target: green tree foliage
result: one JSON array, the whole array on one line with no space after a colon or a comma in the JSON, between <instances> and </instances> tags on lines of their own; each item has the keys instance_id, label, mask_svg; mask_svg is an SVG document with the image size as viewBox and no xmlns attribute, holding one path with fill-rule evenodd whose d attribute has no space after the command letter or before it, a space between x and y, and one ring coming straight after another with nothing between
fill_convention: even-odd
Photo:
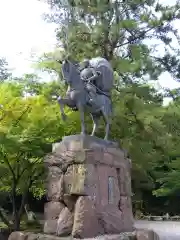
<instances>
[{"instance_id":1,"label":"green tree foliage","mask_svg":"<svg viewBox=\"0 0 180 240\"><path fill-rule=\"evenodd\" d=\"M61 24L57 32L57 38L64 49L45 54L41 59L37 67L52 73L58 73L58 78L61 79L60 65L56 60L68 55L78 61L85 57L102 56L110 60L114 68L116 87L113 91L113 101L114 109L111 133L111 138L119 142L123 148L127 149L133 164L132 176L133 190L136 196L145 189L154 190L154 194L159 195L172 194L179 190L178 174L180 167L178 163L179 155L178 149L179 145L179 97L178 90L174 92L167 91L167 93L174 97L174 102L169 107L162 107L163 95L159 94L154 88L147 84L147 79L157 79L161 72L168 70L175 78L179 77L179 60L176 56L179 52L171 47L172 34L179 40L177 32L172 26L174 20L179 19L178 4L171 7L162 6L154 0L144 1L135 0L119 1L99 1L69 0L66 6L62 0L50 1L52 12L51 20ZM21 79L6 81L0 85L0 102L1 106L0 115L0 191L9 194L12 205L13 218L10 222L0 210L0 218L12 229L19 229L21 217L28 192L32 192L34 196L40 197L44 194L43 183L45 174L43 166L43 158L51 149L52 143L61 140L64 135L79 133L79 113L66 109L66 113L69 117L65 125L61 120L58 104L53 100L53 96L64 95L66 90L62 82L53 81L46 83L41 81L34 75L25 74ZM149 46L145 40L155 39L164 44L165 52L164 56L158 56L156 52L158 46L153 45ZM17 203L18 194L22 196L20 207ZM91 127L91 120L87 118L88 131ZM103 131L103 126L100 126L99 137Z\"/></svg>"},{"instance_id":2,"label":"green tree foliage","mask_svg":"<svg viewBox=\"0 0 180 240\"><path fill-rule=\"evenodd\" d=\"M180 63L177 57L179 50L172 47L173 36L179 42L179 36L177 31L173 26L174 20L180 19L179 8L179 1L173 6L166 6L162 5L156 0L128 0L122 1L118 0L112 1L103 0L99 1L69 0L65 1L57 0L47 0L52 9L52 14L46 18L61 25L57 31L57 38L66 52L77 60L80 60L85 57L102 56L111 61L114 68L125 79L133 79L144 78L150 76L151 80L157 78L161 72L167 70L175 77L179 77ZM157 53L158 46L163 44L164 48L164 55L160 57Z\"/></svg>"},{"instance_id":3,"label":"green tree foliage","mask_svg":"<svg viewBox=\"0 0 180 240\"><path fill-rule=\"evenodd\" d=\"M119 141L123 147L127 149L133 161L132 182L135 195L146 189L153 190L156 195L165 195L174 193L179 188L178 181L175 180L179 167L178 162L179 154L177 151L179 137L178 133L179 113L179 88L172 91L168 90L163 94L159 94L154 88L149 85L147 80L157 80L161 73L167 71L178 81L180 74L179 47L180 39L177 30L173 26L173 22L180 19L179 8L180 8L179 1L173 6L166 6L161 4L156 0L142 0L108 1L104 0L100 1L69 0L65 1L57 0L47 0L52 10L52 15L46 16L46 20L58 23L57 36L58 43L62 47L61 52L58 48L54 53L49 53L43 56L38 66L45 70L57 72L60 77L60 66L55 60L68 56L73 59L80 61L84 58L98 56L104 57L110 61L114 69L115 83L116 91L114 88L113 95L114 114L112 125L112 139ZM174 103L167 107L163 107L163 96L169 96L174 99ZM177 48L173 48L173 41L177 41ZM158 53L159 47L164 52ZM100 134L102 133L104 127L101 127ZM174 180L177 184L173 188Z\"/></svg>"},{"instance_id":4,"label":"green tree foliage","mask_svg":"<svg viewBox=\"0 0 180 240\"><path fill-rule=\"evenodd\" d=\"M169 136L171 139L171 143L170 148L168 154L168 159L166 159L159 170L161 170L160 178L156 181L160 184L160 188L153 192L158 196L175 195L179 195L180 187L180 183L179 185L180 179L179 175L180 171L180 163L179 159L180 155L180 144L179 140L180 136L180 103L178 98L173 102L166 108L162 118L163 122L166 124Z\"/></svg>"},{"instance_id":5,"label":"green tree foliage","mask_svg":"<svg viewBox=\"0 0 180 240\"><path fill-rule=\"evenodd\" d=\"M0 80L1 82L8 79L11 75L10 70L9 72L8 64L5 58L3 57L1 57L0 60Z\"/></svg>"},{"instance_id":6,"label":"green tree foliage","mask_svg":"<svg viewBox=\"0 0 180 240\"><path fill-rule=\"evenodd\" d=\"M78 133L80 129L78 112L72 112L66 108L68 119L65 125L62 121L59 112L59 107L56 102L52 98L55 90L58 95L65 91L63 85L55 81L46 83L38 81L37 76L25 75L24 78L14 81L4 83L0 85L1 93L0 100L1 104L0 117L0 132L1 136L0 143L0 191L9 195L12 204L13 216L11 222L0 210L0 217L11 229L18 229L24 206L26 202L28 192L32 192L35 197L40 198L44 193L43 183L45 174L43 166L43 158L51 149L52 143L61 140L63 136ZM113 91L114 116L112 124L111 135L111 139L119 141L123 148L128 150L130 157L133 161L133 167L132 176L133 190L136 200L139 193L146 189L150 191L155 190L156 195L170 194L175 191L179 190L179 182L175 180L173 171L176 171L176 179L179 170L178 159L178 142L179 138L178 131L179 127L178 122L180 121L178 100L168 107L162 107L162 96L155 91L155 89L147 85L135 83ZM90 118L87 119L88 131L92 127ZM22 195L20 207L17 201L17 196ZM104 130L101 125L99 137ZM177 128L177 132L173 131Z\"/></svg>"},{"instance_id":7,"label":"green tree foliage","mask_svg":"<svg viewBox=\"0 0 180 240\"><path fill-rule=\"evenodd\" d=\"M25 75L26 78L14 81L1 83L0 88L1 95L0 98L1 105L0 114L0 192L10 195L10 201L12 205L12 220L8 220L1 210L0 213L0 217L8 227L14 230L18 230L20 226L20 220L22 216L27 199L28 193L31 192L35 197L40 198L44 195L44 187L43 185L45 173L43 165L43 158L47 153L51 152L53 142L59 141L65 135L70 134L75 131L73 122L66 133L64 131L64 126L60 117L58 104L50 98L54 89L57 90L53 83L39 83L35 76L29 76ZM17 201L17 197L21 195L21 205Z\"/></svg>"}]
</instances>

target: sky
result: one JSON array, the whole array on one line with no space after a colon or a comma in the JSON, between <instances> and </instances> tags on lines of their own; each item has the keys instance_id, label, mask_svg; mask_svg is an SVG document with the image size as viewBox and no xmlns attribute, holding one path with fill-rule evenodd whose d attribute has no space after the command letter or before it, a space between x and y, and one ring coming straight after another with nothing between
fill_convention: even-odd
<instances>
[{"instance_id":1,"label":"sky","mask_svg":"<svg viewBox=\"0 0 180 240\"><path fill-rule=\"evenodd\" d=\"M49 24L44 21L42 15L43 13L48 12L48 6L44 3L37 0L0 0L0 56L5 56L7 59L11 68L13 68L14 74L18 76L24 73L34 71L30 68L32 64L31 57L32 54L40 55L45 52L53 50L55 46L55 24Z\"/></svg>"},{"instance_id":2,"label":"sky","mask_svg":"<svg viewBox=\"0 0 180 240\"><path fill-rule=\"evenodd\" d=\"M32 60L31 56L34 54L38 56L45 52L52 51L54 48L56 43L55 32L55 24L44 22L42 14L49 11L48 5L41 1L35 0L0 0L0 29L1 33L0 40L0 56L4 56L6 57L13 72L15 76L20 76L25 73L35 71L32 67ZM180 87L180 85L172 79L167 72L160 77L159 82L160 86L165 87L173 88ZM160 0L160 2L170 4L174 4L177 0ZM177 28L179 23L176 23Z\"/></svg>"}]
</instances>

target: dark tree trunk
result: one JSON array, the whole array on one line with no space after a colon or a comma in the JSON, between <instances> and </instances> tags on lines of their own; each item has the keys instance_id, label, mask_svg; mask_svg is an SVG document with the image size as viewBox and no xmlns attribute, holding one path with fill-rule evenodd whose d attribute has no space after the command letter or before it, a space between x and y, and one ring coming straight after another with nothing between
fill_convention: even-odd
<instances>
[{"instance_id":1,"label":"dark tree trunk","mask_svg":"<svg viewBox=\"0 0 180 240\"><path fill-rule=\"evenodd\" d=\"M13 229L15 231L19 231L20 229L20 219L18 215L17 215L14 220L14 224Z\"/></svg>"}]
</instances>

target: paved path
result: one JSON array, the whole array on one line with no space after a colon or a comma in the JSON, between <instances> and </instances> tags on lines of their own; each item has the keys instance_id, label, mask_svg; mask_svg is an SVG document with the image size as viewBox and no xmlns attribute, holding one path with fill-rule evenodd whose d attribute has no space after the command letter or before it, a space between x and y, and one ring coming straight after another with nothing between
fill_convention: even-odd
<instances>
[{"instance_id":1,"label":"paved path","mask_svg":"<svg viewBox=\"0 0 180 240\"><path fill-rule=\"evenodd\" d=\"M150 229L154 230L159 236L160 238L160 240L180 240L180 222L166 221L153 221L139 220L135 222L135 227L140 228ZM44 222L45 221L41 220L41 224L44 224Z\"/></svg>"},{"instance_id":2,"label":"paved path","mask_svg":"<svg viewBox=\"0 0 180 240\"><path fill-rule=\"evenodd\" d=\"M180 240L180 222L166 221L143 221L139 220L141 221L136 221L135 226L138 228L146 228L154 230L160 237L160 240Z\"/></svg>"}]
</instances>

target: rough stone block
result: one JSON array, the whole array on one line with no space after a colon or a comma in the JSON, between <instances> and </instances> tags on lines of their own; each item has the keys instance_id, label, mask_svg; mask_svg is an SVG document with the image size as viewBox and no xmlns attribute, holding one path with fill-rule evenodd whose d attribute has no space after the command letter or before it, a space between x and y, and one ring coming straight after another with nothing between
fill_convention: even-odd
<instances>
[{"instance_id":1,"label":"rough stone block","mask_svg":"<svg viewBox=\"0 0 180 240\"><path fill-rule=\"evenodd\" d=\"M83 149L80 151L73 152L73 162L77 164L80 163L85 163L86 161L86 154L87 154L85 149Z\"/></svg>"},{"instance_id":2,"label":"rough stone block","mask_svg":"<svg viewBox=\"0 0 180 240\"><path fill-rule=\"evenodd\" d=\"M9 237L9 239L7 240L72 240L71 237L63 238L58 237L53 235L44 234L40 233L24 232L13 232Z\"/></svg>"},{"instance_id":3,"label":"rough stone block","mask_svg":"<svg viewBox=\"0 0 180 240\"><path fill-rule=\"evenodd\" d=\"M66 194L79 195L79 196L83 195L87 195L87 172L88 172L86 164L74 164L70 166L69 166L67 170L64 175L64 193Z\"/></svg>"},{"instance_id":4,"label":"rough stone block","mask_svg":"<svg viewBox=\"0 0 180 240\"><path fill-rule=\"evenodd\" d=\"M55 232L61 236L69 234L82 237L96 237L100 232L113 233L119 233L123 231L133 231L133 219L131 201L131 187L130 162L126 157L123 151L117 145L95 137L89 136L74 135L63 138L62 142L54 145L53 150L52 158L48 160L49 171L47 188L48 192L48 199L55 202L62 202L66 207L61 210L57 223L56 221L59 210L58 205L50 210L51 213L46 213L47 219L45 226L46 232ZM90 227L88 222L91 222Z\"/></svg>"},{"instance_id":5,"label":"rough stone block","mask_svg":"<svg viewBox=\"0 0 180 240\"><path fill-rule=\"evenodd\" d=\"M58 219L55 219L51 220L49 219L45 221L44 224L44 231L43 229L44 233L51 234L55 234L57 230L57 223Z\"/></svg>"},{"instance_id":6,"label":"rough stone block","mask_svg":"<svg viewBox=\"0 0 180 240\"><path fill-rule=\"evenodd\" d=\"M121 221L122 221L123 231L127 231L128 232L133 231L134 220L132 212L132 209L131 198L127 196L122 196L120 199L120 211L122 212L122 216Z\"/></svg>"},{"instance_id":7,"label":"rough stone block","mask_svg":"<svg viewBox=\"0 0 180 240\"><path fill-rule=\"evenodd\" d=\"M142 230L137 230L133 232L126 232L118 234L114 234L102 235L98 236L98 240L160 240L160 238L157 233L156 233L152 230L144 229L140 229ZM61 237L50 235L40 233L24 232L14 232L9 236L8 240L51 240L72 240L72 237ZM95 238L88 238L89 240L93 240ZM79 239L78 237L77 240Z\"/></svg>"},{"instance_id":8,"label":"rough stone block","mask_svg":"<svg viewBox=\"0 0 180 240\"><path fill-rule=\"evenodd\" d=\"M54 166L50 166L48 169L48 177L47 175L48 180L55 179L60 179L60 178L63 173L60 167Z\"/></svg>"},{"instance_id":9,"label":"rough stone block","mask_svg":"<svg viewBox=\"0 0 180 240\"><path fill-rule=\"evenodd\" d=\"M101 199L100 198L100 192L99 177L98 172L97 165L91 164L86 164L87 170L87 175L86 188L86 192L90 200L91 199L97 207L100 203Z\"/></svg>"},{"instance_id":10,"label":"rough stone block","mask_svg":"<svg viewBox=\"0 0 180 240\"><path fill-rule=\"evenodd\" d=\"M8 240L26 240L27 238L27 234L22 232L14 232L9 236Z\"/></svg>"},{"instance_id":11,"label":"rough stone block","mask_svg":"<svg viewBox=\"0 0 180 240\"><path fill-rule=\"evenodd\" d=\"M44 219L47 220L54 220L59 218L60 213L65 206L63 203L59 202L56 202L53 201L45 203L44 212Z\"/></svg>"},{"instance_id":12,"label":"rough stone block","mask_svg":"<svg viewBox=\"0 0 180 240\"><path fill-rule=\"evenodd\" d=\"M56 142L58 143L54 143L52 146L52 153L61 154L62 152L66 152L68 150L65 144L62 143L64 142Z\"/></svg>"},{"instance_id":13,"label":"rough stone block","mask_svg":"<svg viewBox=\"0 0 180 240\"><path fill-rule=\"evenodd\" d=\"M52 154L48 154L44 159L44 163L46 167L53 166L61 166L63 163L63 159L58 155L54 153L50 153Z\"/></svg>"},{"instance_id":14,"label":"rough stone block","mask_svg":"<svg viewBox=\"0 0 180 240\"><path fill-rule=\"evenodd\" d=\"M12 233L9 239L10 240L21 240L23 239L19 238L20 234L24 234L23 235L25 238L22 240L72 240L73 238L71 236L67 237L61 237L50 235L39 233L35 233L37 234L30 232L20 232L19 231L17 235L15 231L14 233ZM136 237L135 232L125 232L127 233L123 233L115 235L104 235L98 236L97 240L136 240ZM89 238L86 240L93 240L96 238ZM15 236L17 237L15 238L11 238ZM77 240L80 240L78 237Z\"/></svg>"},{"instance_id":15,"label":"rough stone block","mask_svg":"<svg viewBox=\"0 0 180 240\"><path fill-rule=\"evenodd\" d=\"M122 167L119 172L119 177L118 175L120 184L120 190L121 196L130 196L132 195L131 186L131 177L130 172L126 169L128 168Z\"/></svg>"},{"instance_id":16,"label":"rough stone block","mask_svg":"<svg viewBox=\"0 0 180 240\"><path fill-rule=\"evenodd\" d=\"M112 206L104 206L101 210L99 215L101 223L103 227L105 235L106 234L117 234L122 232L123 231L122 220L121 222L122 213L116 208Z\"/></svg>"},{"instance_id":17,"label":"rough stone block","mask_svg":"<svg viewBox=\"0 0 180 240\"><path fill-rule=\"evenodd\" d=\"M99 184L100 197L101 201L100 204L101 206L105 206L111 204L112 204L117 207L120 199L120 193L119 186L116 169L107 165L99 165L97 166L98 172L98 178L100 179ZM109 181L111 180L109 179L110 177L112 181L111 183ZM111 186L109 185L111 184Z\"/></svg>"},{"instance_id":18,"label":"rough stone block","mask_svg":"<svg viewBox=\"0 0 180 240\"><path fill-rule=\"evenodd\" d=\"M112 142L108 142L104 140L94 136L94 137L88 135L84 136L80 135L72 135L70 136L65 136L62 141L66 146L68 150L73 151L80 151L83 149L105 149L108 147L116 148L119 145L116 143Z\"/></svg>"},{"instance_id":19,"label":"rough stone block","mask_svg":"<svg viewBox=\"0 0 180 240\"><path fill-rule=\"evenodd\" d=\"M160 238L157 233L156 234L153 230L143 229L141 230L137 230L136 233L136 240L160 240Z\"/></svg>"},{"instance_id":20,"label":"rough stone block","mask_svg":"<svg viewBox=\"0 0 180 240\"><path fill-rule=\"evenodd\" d=\"M63 184L64 182L64 178L62 174L58 180L58 178L56 179L52 179L48 181L46 185L47 185L47 197L48 201L59 201L63 198L64 192Z\"/></svg>"},{"instance_id":21,"label":"rough stone block","mask_svg":"<svg viewBox=\"0 0 180 240\"><path fill-rule=\"evenodd\" d=\"M86 191L85 186L87 178L87 169L85 165L86 164L75 164L73 165L72 174L72 183L70 193L72 194L81 195L79 196L83 195L86 195Z\"/></svg>"},{"instance_id":22,"label":"rough stone block","mask_svg":"<svg viewBox=\"0 0 180 240\"><path fill-rule=\"evenodd\" d=\"M74 211L75 206L76 202L76 201L78 197L77 195L64 194L63 199L63 201L67 207L71 212Z\"/></svg>"},{"instance_id":23,"label":"rough stone block","mask_svg":"<svg viewBox=\"0 0 180 240\"><path fill-rule=\"evenodd\" d=\"M113 156L118 158L119 159L125 159L125 155L124 151L119 148L111 147L107 147L106 152L108 152L108 153L113 155Z\"/></svg>"},{"instance_id":24,"label":"rough stone block","mask_svg":"<svg viewBox=\"0 0 180 240\"><path fill-rule=\"evenodd\" d=\"M104 163L103 160L103 151L100 149L92 150L94 149L86 149L86 162L89 164L93 164Z\"/></svg>"},{"instance_id":25,"label":"rough stone block","mask_svg":"<svg viewBox=\"0 0 180 240\"><path fill-rule=\"evenodd\" d=\"M59 236L66 236L71 235L74 219L74 217L72 213L72 211L71 213L67 207L65 207L61 212L59 216L59 218L57 222L57 229L56 234Z\"/></svg>"},{"instance_id":26,"label":"rough stone block","mask_svg":"<svg viewBox=\"0 0 180 240\"><path fill-rule=\"evenodd\" d=\"M101 235L103 232L102 226L99 224L98 219L98 218L95 207L92 201L85 196L80 196L82 197L79 197L76 203L75 213L74 218L74 223L72 232L72 236L76 238L88 238L93 237L99 235Z\"/></svg>"},{"instance_id":27,"label":"rough stone block","mask_svg":"<svg viewBox=\"0 0 180 240\"><path fill-rule=\"evenodd\" d=\"M72 183L73 179L73 167L71 164L67 169L65 173L64 172L64 176L63 180L64 180L63 184L64 194L70 194L71 190Z\"/></svg>"}]
</instances>

